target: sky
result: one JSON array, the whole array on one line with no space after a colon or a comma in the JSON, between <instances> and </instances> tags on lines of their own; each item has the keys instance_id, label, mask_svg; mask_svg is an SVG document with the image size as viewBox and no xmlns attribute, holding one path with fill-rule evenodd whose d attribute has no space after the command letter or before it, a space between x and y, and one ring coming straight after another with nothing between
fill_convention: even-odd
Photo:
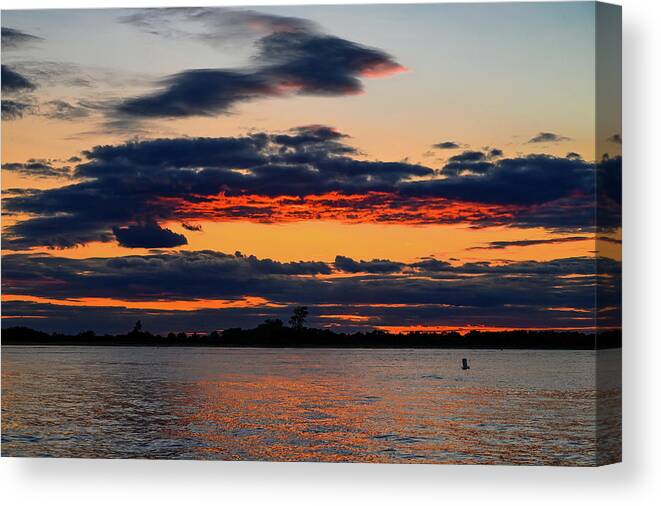
<instances>
[{"instance_id":1,"label":"sky","mask_svg":"<svg viewBox=\"0 0 661 506\"><path fill-rule=\"evenodd\" d=\"M287 318L295 306L310 307L309 325L340 330L594 329L619 325L621 137L618 79L609 80L598 98L595 75L619 68L617 19L589 2L579 3L307 6L242 9L217 8L2 11L2 326L24 325L49 331L125 332L139 318L150 332L205 331L258 324L266 318ZM601 299L606 311L597 315L595 304Z\"/></svg>"}]
</instances>

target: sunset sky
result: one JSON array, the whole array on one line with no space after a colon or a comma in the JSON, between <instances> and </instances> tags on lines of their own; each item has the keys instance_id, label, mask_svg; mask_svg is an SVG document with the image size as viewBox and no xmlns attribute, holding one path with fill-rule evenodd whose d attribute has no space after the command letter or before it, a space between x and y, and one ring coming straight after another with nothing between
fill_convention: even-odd
<instances>
[{"instance_id":1,"label":"sunset sky","mask_svg":"<svg viewBox=\"0 0 661 506\"><path fill-rule=\"evenodd\" d=\"M197 9L2 11L2 326L24 325L48 331L126 332L138 318L150 332L205 331L239 326L252 327L269 318L287 319L294 306L308 305L311 326L351 331L375 329L561 328L594 330L596 282L607 288L619 282L619 181L621 142L619 82L604 83L608 112L598 110L595 3L580 3L261 7L257 10ZM616 324L621 309L605 306L604 325ZM620 37L612 35L601 42L617 45ZM595 214L595 193L600 196L600 212Z\"/></svg>"}]
</instances>

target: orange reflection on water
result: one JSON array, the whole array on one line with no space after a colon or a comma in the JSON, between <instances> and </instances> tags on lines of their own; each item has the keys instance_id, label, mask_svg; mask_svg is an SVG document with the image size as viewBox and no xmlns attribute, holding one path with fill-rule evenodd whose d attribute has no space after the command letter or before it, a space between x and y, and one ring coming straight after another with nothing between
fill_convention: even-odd
<instances>
[{"instance_id":1,"label":"orange reflection on water","mask_svg":"<svg viewBox=\"0 0 661 506\"><path fill-rule=\"evenodd\" d=\"M355 360L329 367L328 356L314 360L309 351L289 351L289 359L269 370L269 374L234 375L196 383L186 395L198 399L195 411L184 417L186 429L175 433L176 437L199 440L206 458L229 460L478 463L585 465L595 458L596 442L594 438L596 392L592 389L531 388L520 384L503 389L497 376L485 381L462 375L454 362L457 354L474 352L439 352L438 361L418 360L425 350L403 360L395 354L385 361ZM533 359L531 374L545 374L540 368L543 364ZM496 372L489 367L488 376Z\"/></svg>"},{"instance_id":2,"label":"orange reflection on water","mask_svg":"<svg viewBox=\"0 0 661 506\"><path fill-rule=\"evenodd\" d=\"M619 350L601 352L600 400L603 416L598 420L595 368L597 353L589 351L403 350L208 349L52 347L2 347L3 456L21 456L173 458L230 460L316 461L587 465L620 455L617 420L620 403L617 368ZM612 435L597 448L596 430ZM461 357L470 359L471 370L461 371Z\"/></svg>"}]
</instances>

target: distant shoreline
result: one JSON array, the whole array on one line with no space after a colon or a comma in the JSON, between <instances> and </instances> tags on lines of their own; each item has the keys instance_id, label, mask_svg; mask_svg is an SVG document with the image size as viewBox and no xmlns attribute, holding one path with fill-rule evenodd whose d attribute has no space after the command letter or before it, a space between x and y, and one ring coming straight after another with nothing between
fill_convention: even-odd
<instances>
[{"instance_id":1,"label":"distant shoreline","mask_svg":"<svg viewBox=\"0 0 661 506\"><path fill-rule=\"evenodd\" d=\"M49 334L24 327L11 327L2 330L1 345L46 346L84 346L185 347L244 348L265 348L280 349L284 348L341 349L487 349L540 350L591 350L621 348L621 330L612 330L590 334L573 331L472 331L462 335L456 332L392 334L380 331L346 334L318 329L295 329L284 327L276 329L260 326L254 329L228 329L222 333L214 332L207 334L170 334L166 336L155 335L145 332L133 332L121 335L97 335L89 331L77 335Z\"/></svg>"},{"instance_id":2,"label":"distant shoreline","mask_svg":"<svg viewBox=\"0 0 661 506\"><path fill-rule=\"evenodd\" d=\"M267 346L245 345L222 345L200 344L180 344L176 345L164 344L138 344L116 343L111 344L87 343L38 343L34 342L8 343L3 342L1 346L48 347L52 346L73 347L88 347L109 348L116 347L153 348L211 348L234 349L269 349L273 350L290 349L344 350L461 350L485 350L502 351L506 350L533 351L596 351L621 349L621 346L597 347L588 348L574 347L501 347L439 346L435 347L413 346L340 346L335 345L313 346L306 345L296 346Z\"/></svg>"}]
</instances>

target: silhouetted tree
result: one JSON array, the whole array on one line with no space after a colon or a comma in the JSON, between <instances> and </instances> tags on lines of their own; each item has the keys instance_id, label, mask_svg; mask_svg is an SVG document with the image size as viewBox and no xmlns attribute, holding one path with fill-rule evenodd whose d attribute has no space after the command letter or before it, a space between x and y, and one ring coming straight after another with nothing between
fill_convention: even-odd
<instances>
[{"instance_id":1,"label":"silhouetted tree","mask_svg":"<svg viewBox=\"0 0 661 506\"><path fill-rule=\"evenodd\" d=\"M142 330L142 324L140 320L138 320L135 325L132 331L131 330L131 334L140 334Z\"/></svg>"},{"instance_id":2,"label":"silhouetted tree","mask_svg":"<svg viewBox=\"0 0 661 506\"><path fill-rule=\"evenodd\" d=\"M294 308L293 313L289 321L291 327L297 330L301 330L304 327L305 321L309 313L307 306L301 306Z\"/></svg>"}]
</instances>

